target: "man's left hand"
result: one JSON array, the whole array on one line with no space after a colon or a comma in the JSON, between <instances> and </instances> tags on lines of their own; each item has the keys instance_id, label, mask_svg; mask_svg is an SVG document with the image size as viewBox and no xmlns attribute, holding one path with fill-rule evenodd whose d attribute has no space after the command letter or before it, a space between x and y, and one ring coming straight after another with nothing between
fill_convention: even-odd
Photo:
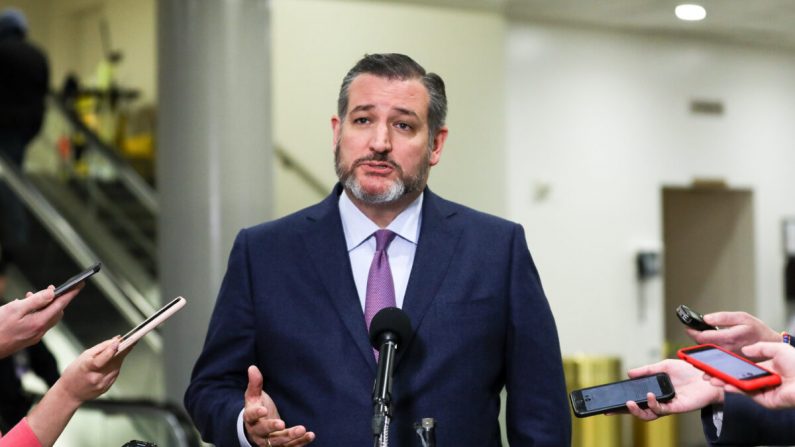
<instances>
[{"instance_id":1,"label":"man's left hand","mask_svg":"<svg viewBox=\"0 0 795 447\"><path fill-rule=\"evenodd\" d=\"M249 442L260 447L298 447L307 445L315 439L314 433L308 431L302 426L285 428L285 422L281 420L274 401L263 390L263 378L258 368L253 365L248 368L248 386L245 393L245 406L243 415L244 429Z\"/></svg>"}]
</instances>

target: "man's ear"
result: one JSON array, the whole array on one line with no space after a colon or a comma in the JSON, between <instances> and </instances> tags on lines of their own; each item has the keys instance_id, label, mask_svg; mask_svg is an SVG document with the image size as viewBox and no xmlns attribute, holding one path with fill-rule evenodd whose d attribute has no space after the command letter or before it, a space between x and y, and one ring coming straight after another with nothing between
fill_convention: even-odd
<instances>
[{"instance_id":1,"label":"man's ear","mask_svg":"<svg viewBox=\"0 0 795 447\"><path fill-rule=\"evenodd\" d=\"M336 115L331 116L331 124L333 132L332 150L336 150L337 145L340 140L341 132L342 120Z\"/></svg>"},{"instance_id":2,"label":"man's ear","mask_svg":"<svg viewBox=\"0 0 795 447\"><path fill-rule=\"evenodd\" d=\"M445 126L438 131L434 137L433 143L433 147L431 151L430 158L430 165L435 166L440 160L441 154L443 150L448 134L448 128Z\"/></svg>"}]
</instances>

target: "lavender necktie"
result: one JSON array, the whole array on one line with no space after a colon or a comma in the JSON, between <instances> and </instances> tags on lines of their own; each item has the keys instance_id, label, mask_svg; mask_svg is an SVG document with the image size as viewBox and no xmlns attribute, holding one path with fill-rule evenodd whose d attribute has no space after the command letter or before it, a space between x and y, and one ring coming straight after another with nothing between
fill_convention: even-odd
<instances>
[{"instance_id":1,"label":"lavender necktie","mask_svg":"<svg viewBox=\"0 0 795 447\"><path fill-rule=\"evenodd\" d=\"M376 246L376 250L370 268L367 281L364 313L367 327L369 331L371 321L378 311L384 308L396 306L395 291L392 275L388 259L387 250L389 245L397 234L389 230L382 229L375 232ZM379 354L376 351L376 360Z\"/></svg>"}]
</instances>

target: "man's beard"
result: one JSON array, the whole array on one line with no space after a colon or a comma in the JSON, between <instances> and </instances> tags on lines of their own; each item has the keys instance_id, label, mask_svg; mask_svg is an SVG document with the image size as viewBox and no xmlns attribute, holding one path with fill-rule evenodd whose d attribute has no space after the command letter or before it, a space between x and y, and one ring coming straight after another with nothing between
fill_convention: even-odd
<instances>
[{"instance_id":1,"label":"man's beard","mask_svg":"<svg viewBox=\"0 0 795 447\"><path fill-rule=\"evenodd\" d=\"M420 163L418 171L415 176L405 176L401 166L389 158L387 153L379 152L374 153L369 156L360 158L355 161L346 169L341 163L339 142L335 149L335 169L340 183L357 199L368 204L385 204L395 202L406 194L421 191L425 186L430 168L430 153L426 152L424 159ZM389 164L399 175L384 192L374 194L366 192L354 174L355 169L360 163L375 161Z\"/></svg>"}]
</instances>

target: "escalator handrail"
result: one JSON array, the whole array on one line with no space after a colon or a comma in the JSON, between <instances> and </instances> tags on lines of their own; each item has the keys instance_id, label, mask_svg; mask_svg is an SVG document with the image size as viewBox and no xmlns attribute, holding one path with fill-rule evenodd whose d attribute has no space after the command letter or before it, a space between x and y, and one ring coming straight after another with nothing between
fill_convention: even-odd
<instances>
[{"instance_id":1,"label":"escalator handrail","mask_svg":"<svg viewBox=\"0 0 795 447\"><path fill-rule=\"evenodd\" d=\"M279 146L275 146L274 152L276 156L285 168L294 171L304 183L321 197L325 197L331 189L331 187L326 185L321 181L307 168L294 157L288 153L285 149Z\"/></svg>"},{"instance_id":2,"label":"escalator handrail","mask_svg":"<svg viewBox=\"0 0 795 447\"><path fill-rule=\"evenodd\" d=\"M4 154L0 153L0 175L11 190L26 206L42 225L79 265L91 265L100 258L85 242L70 223L57 211L41 193ZM131 283L121 276L117 275L109 268L105 268L102 275L95 275L92 280L131 325L135 326L147 316L152 314L156 309ZM143 339L158 353L162 351L162 337L154 331Z\"/></svg>"},{"instance_id":3,"label":"escalator handrail","mask_svg":"<svg viewBox=\"0 0 795 447\"><path fill-rule=\"evenodd\" d=\"M99 151L113 166L118 173L122 182L148 211L157 217L159 210L159 204L156 192L117 152L99 138L93 130L88 127L79 117L73 108L69 107L65 101L56 94L50 93L51 102L55 104L58 110L68 122L83 134L91 145Z\"/></svg>"}]
</instances>

